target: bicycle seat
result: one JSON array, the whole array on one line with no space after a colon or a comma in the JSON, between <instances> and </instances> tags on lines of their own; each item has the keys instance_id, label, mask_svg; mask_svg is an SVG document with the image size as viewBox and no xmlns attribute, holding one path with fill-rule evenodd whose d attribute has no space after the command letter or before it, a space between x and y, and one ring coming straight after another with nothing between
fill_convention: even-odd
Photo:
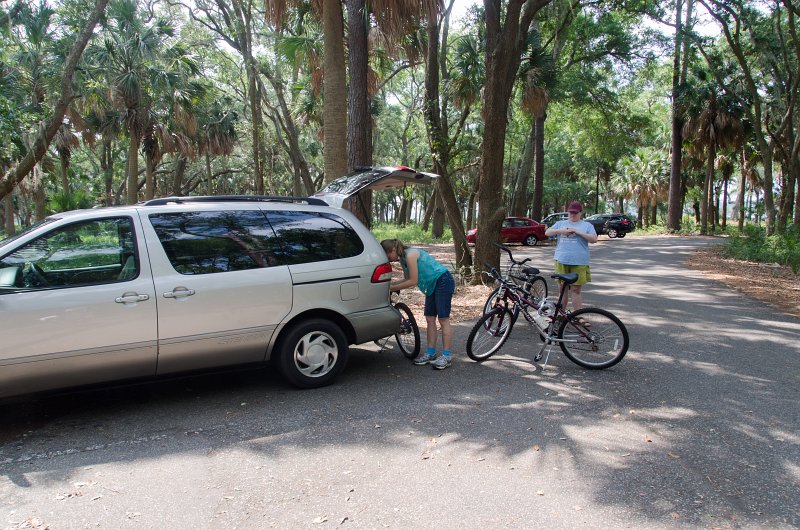
<instances>
[{"instance_id":1,"label":"bicycle seat","mask_svg":"<svg viewBox=\"0 0 800 530\"><path fill-rule=\"evenodd\" d=\"M568 273L566 274L552 274L551 277L552 278L562 281L567 284L571 284L575 283L578 279L578 273Z\"/></svg>"},{"instance_id":2,"label":"bicycle seat","mask_svg":"<svg viewBox=\"0 0 800 530\"><path fill-rule=\"evenodd\" d=\"M522 270L523 273L530 276L534 276L539 274L540 272L541 271L537 268L533 267L524 267Z\"/></svg>"}]
</instances>

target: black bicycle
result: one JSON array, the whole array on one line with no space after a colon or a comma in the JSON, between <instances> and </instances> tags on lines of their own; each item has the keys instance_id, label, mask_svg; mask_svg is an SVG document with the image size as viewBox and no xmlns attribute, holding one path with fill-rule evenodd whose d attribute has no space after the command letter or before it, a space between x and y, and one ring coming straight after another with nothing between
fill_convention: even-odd
<instances>
[{"instance_id":1,"label":"black bicycle","mask_svg":"<svg viewBox=\"0 0 800 530\"><path fill-rule=\"evenodd\" d=\"M467 339L466 350L469 357L477 362L483 362L499 351L508 338L520 314L534 327L543 344L533 361L539 362L547 353L546 366L552 345L558 344L568 359L587 369L602 369L610 367L620 362L627 352L629 344L629 335L623 323L609 311L593 307L587 307L569 313L562 304L566 289L579 278L576 273L550 275L562 284L557 300L551 297L537 301L518 286L505 278L493 267L487 265L490 275L501 284L491 310L482 316L473 327Z\"/></svg>"},{"instance_id":2,"label":"black bicycle","mask_svg":"<svg viewBox=\"0 0 800 530\"><path fill-rule=\"evenodd\" d=\"M509 258L509 264L503 278L512 282L527 292L534 302L538 302L545 299L548 295L548 286L545 278L540 275L540 270L534 267L524 265L532 259L526 258L520 261L515 259L510 249L502 244L495 243L493 244L508 254ZM502 284L499 284L488 296L483 309L483 314L487 313L493 308L502 288Z\"/></svg>"},{"instance_id":3,"label":"black bicycle","mask_svg":"<svg viewBox=\"0 0 800 530\"><path fill-rule=\"evenodd\" d=\"M401 297L400 292L392 292L390 295L390 303L399 311L401 318L400 327L398 331L393 337L399 349L407 359L413 359L417 357L420 351L420 333L418 325L412 312L406 304L400 301ZM387 343L392 337L385 338L374 341L382 350L386 349Z\"/></svg>"}]
</instances>

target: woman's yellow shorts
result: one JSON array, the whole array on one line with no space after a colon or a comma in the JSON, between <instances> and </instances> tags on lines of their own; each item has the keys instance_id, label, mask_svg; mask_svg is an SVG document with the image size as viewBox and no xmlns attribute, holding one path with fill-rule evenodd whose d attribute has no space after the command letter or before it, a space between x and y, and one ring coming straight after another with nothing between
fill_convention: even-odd
<instances>
[{"instance_id":1,"label":"woman's yellow shorts","mask_svg":"<svg viewBox=\"0 0 800 530\"><path fill-rule=\"evenodd\" d=\"M571 265L563 264L555 260L554 263L554 272L557 274L578 273L578 280L573 285L582 285L591 282L591 277L589 265Z\"/></svg>"}]
</instances>

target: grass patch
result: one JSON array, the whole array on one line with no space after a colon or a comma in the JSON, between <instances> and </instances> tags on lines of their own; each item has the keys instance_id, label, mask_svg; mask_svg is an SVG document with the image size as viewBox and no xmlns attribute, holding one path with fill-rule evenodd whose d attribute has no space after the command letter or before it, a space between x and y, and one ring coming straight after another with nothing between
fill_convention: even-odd
<instances>
[{"instance_id":1,"label":"grass patch","mask_svg":"<svg viewBox=\"0 0 800 530\"><path fill-rule=\"evenodd\" d=\"M378 241L386 239L399 239L405 243L422 244L449 243L453 241L450 228L446 226L442 238L435 238L428 232L423 231L421 225L414 223L403 226L399 226L388 223L381 223L379 224L374 224L371 231Z\"/></svg>"}]
</instances>

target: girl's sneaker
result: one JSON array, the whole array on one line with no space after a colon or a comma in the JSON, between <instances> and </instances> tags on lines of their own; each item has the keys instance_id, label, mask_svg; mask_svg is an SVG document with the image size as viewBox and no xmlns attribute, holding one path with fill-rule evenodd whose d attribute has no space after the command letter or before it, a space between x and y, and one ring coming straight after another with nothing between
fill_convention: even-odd
<instances>
[{"instance_id":1,"label":"girl's sneaker","mask_svg":"<svg viewBox=\"0 0 800 530\"><path fill-rule=\"evenodd\" d=\"M440 355L436 360L432 362L434 369L441 370L448 368L452 363L452 356Z\"/></svg>"},{"instance_id":2,"label":"girl's sneaker","mask_svg":"<svg viewBox=\"0 0 800 530\"><path fill-rule=\"evenodd\" d=\"M413 361L414 364L418 366L427 365L425 364L433 363L436 358L435 355L433 356L428 355L427 352L421 352Z\"/></svg>"}]
</instances>

